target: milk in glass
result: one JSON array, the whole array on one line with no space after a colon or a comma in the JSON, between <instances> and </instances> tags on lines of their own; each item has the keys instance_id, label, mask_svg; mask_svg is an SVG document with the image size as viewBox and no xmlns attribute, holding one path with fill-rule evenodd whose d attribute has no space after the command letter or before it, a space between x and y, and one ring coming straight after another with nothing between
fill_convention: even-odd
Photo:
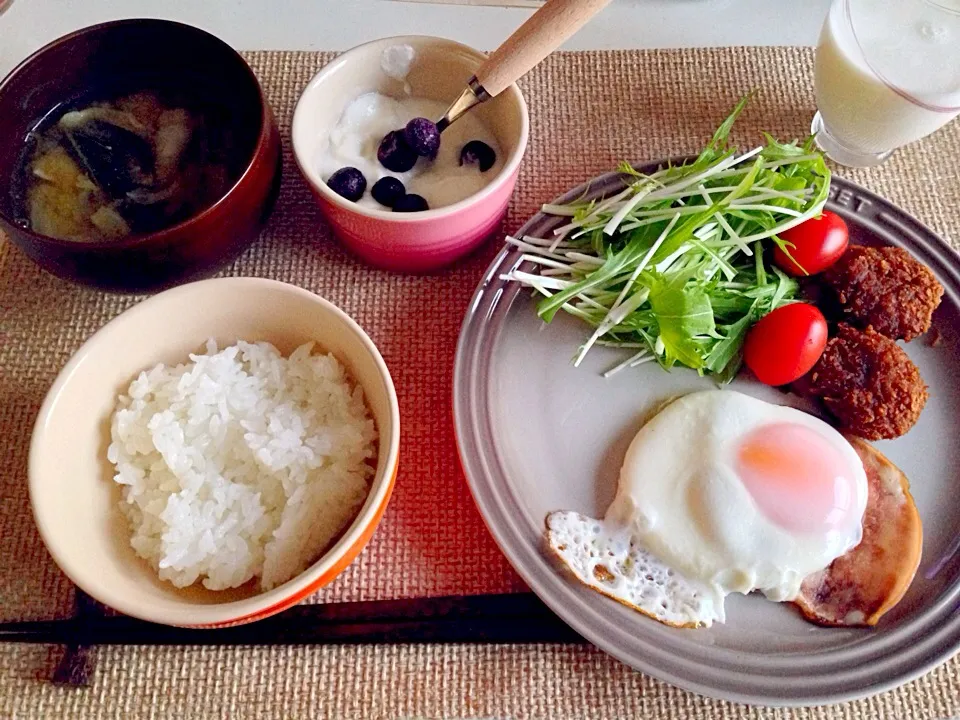
<instances>
[{"instance_id":1,"label":"milk in glass","mask_svg":"<svg viewBox=\"0 0 960 720\"><path fill-rule=\"evenodd\" d=\"M815 84L818 109L827 133L846 148L865 153L881 154L919 139L935 131L960 113L960 0L835 0L822 30L816 56Z\"/></svg>"}]
</instances>

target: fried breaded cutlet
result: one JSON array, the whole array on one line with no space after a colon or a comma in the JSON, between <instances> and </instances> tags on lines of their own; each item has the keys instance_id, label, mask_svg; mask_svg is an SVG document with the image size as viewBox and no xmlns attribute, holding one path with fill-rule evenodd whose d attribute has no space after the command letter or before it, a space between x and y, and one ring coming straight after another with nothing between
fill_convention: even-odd
<instances>
[{"instance_id":1,"label":"fried breaded cutlet","mask_svg":"<svg viewBox=\"0 0 960 720\"><path fill-rule=\"evenodd\" d=\"M869 327L862 331L841 322L837 329L837 335L829 340L822 355L810 373L795 384L797 392L818 398L836 418L841 430L868 440L891 439L904 435L917 421L928 398L927 388L915 364L897 343Z\"/></svg>"},{"instance_id":2,"label":"fried breaded cutlet","mask_svg":"<svg viewBox=\"0 0 960 720\"><path fill-rule=\"evenodd\" d=\"M868 498L863 520L863 536L859 545L834 561L829 567L806 578L801 587L800 595L795 601L807 619L819 624L834 626L875 625L880 617L900 601L912 581L920 561L922 546L922 526L918 511L909 491L909 482L903 473L879 452L865 441L850 437L849 441L862 460L868 483Z\"/></svg>"},{"instance_id":3,"label":"fried breaded cutlet","mask_svg":"<svg viewBox=\"0 0 960 720\"><path fill-rule=\"evenodd\" d=\"M890 338L909 341L930 329L932 314L941 301L944 289L931 271L904 249L896 247L871 248L852 245L837 262L823 274L823 282L832 293L842 314L840 319L860 329L871 327L877 332Z\"/></svg>"}]
</instances>

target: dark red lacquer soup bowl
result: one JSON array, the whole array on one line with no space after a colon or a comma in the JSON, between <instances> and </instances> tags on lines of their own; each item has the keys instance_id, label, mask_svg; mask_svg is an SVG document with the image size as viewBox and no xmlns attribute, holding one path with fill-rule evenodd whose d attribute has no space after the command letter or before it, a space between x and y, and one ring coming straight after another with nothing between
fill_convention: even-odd
<instances>
[{"instance_id":1,"label":"dark red lacquer soup bowl","mask_svg":"<svg viewBox=\"0 0 960 720\"><path fill-rule=\"evenodd\" d=\"M272 210L280 185L281 144L275 118L250 67L236 51L219 39L199 29L170 21L138 19L111 22L83 29L52 42L28 58L0 83L0 229L28 256L51 274L85 285L118 292L149 292L210 275L231 262L258 236ZM184 215L167 224L104 239L62 239L39 233L27 205L26 185L36 173L28 158L36 156L35 138L70 109L105 103L137 93L148 93L156 97L175 97L219 140L219 184ZM112 149L106 140L93 150Z\"/></svg>"}]
</instances>

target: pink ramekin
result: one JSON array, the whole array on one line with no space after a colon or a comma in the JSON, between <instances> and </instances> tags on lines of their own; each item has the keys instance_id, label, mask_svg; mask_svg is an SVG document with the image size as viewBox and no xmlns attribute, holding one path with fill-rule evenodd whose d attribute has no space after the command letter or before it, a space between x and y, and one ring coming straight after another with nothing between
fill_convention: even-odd
<instances>
[{"instance_id":1,"label":"pink ramekin","mask_svg":"<svg viewBox=\"0 0 960 720\"><path fill-rule=\"evenodd\" d=\"M506 158L501 171L483 190L453 205L416 213L399 213L360 206L332 192L319 172L319 157L330 129L336 125L348 103L363 93L376 92L399 96L403 91L403 83L388 76L381 68L382 51L394 45L411 45L416 55L407 79L413 96L450 102L457 97L486 55L454 41L426 36L406 36L378 40L351 49L330 62L310 82L300 97L293 117L292 140L295 159L337 237L350 250L370 265L402 272L425 272L445 266L476 248L498 229L512 194L529 135L529 121L526 103L515 84L497 97L472 110L494 134Z\"/></svg>"}]
</instances>

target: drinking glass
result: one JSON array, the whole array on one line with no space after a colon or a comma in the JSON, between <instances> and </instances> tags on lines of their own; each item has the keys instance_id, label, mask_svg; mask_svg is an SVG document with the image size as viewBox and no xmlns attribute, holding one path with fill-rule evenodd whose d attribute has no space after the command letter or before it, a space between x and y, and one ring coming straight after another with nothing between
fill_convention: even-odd
<instances>
[{"instance_id":1,"label":"drinking glass","mask_svg":"<svg viewBox=\"0 0 960 720\"><path fill-rule=\"evenodd\" d=\"M815 85L817 110L811 129L820 148L833 160L847 166L866 167L882 163L894 150L928 135L960 114L960 0L834 0L820 35L815 64Z\"/></svg>"}]
</instances>

